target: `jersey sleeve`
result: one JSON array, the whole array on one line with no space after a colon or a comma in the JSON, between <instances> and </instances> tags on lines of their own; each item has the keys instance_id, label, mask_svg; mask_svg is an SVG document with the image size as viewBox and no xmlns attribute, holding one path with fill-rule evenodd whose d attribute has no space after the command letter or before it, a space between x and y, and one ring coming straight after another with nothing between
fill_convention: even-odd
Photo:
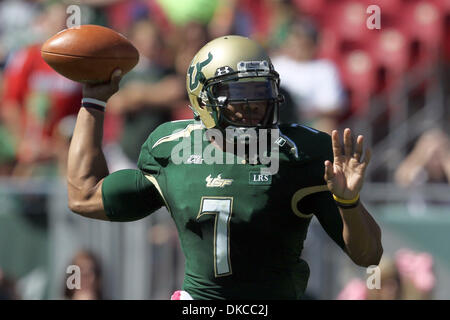
<instances>
[{"instance_id":1,"label":"jersey sleeve","mask_svg":"<svg viewBox=\"0 0 450 320\"><path fill-rule=\"evenodd\" d=\"M171 156L172 146L170 143L165 143L161 144L160 142L164 141L174 133L175 127L169 122L160 125L151 133L146 141L142 146L137 165L139 169L152 176L158 179L162 171L166 166Z\"/></svg>"},{"instance_id":2,"label":"jersey sleeve","mask_svg":"<svg viewBox=\"0 0 450 320\"><path fill-rule=\"evenodd\" d=\"M104 207L108 217L113 221L134 221L145 217L161 207L165 206L165 202L160 182L162 178L162 170L170 153L168 150L161 150L161 148L155 148L155 142L165 137L170 130L170 126L163 124L154 130L142 146L138 162L138 170L122 170L111 174L103 180L102 193Z\"/></svg>"},{"instance_id":3,"label":"jersey sleeve","mask_svg":"<svg viewBox=\"0 0 450 320\"><path fill-rule=\"evenodd\" d=\"M163 157L155 156L153 148L154 144L154 140L156 135L155 131L157 131L159 126L149 137L145 143L142 146L137 165L139 169L140 169L146 173L156 177L160 174L161 167L161 163L159 161Z\"/></svg>"},{"instance_id":4,"label":"jersey sleeve","mask_svg":"<svg viewBox=\"0 0 450 320\"><path fill-rule=\"evenodd\" d=\"M314 149L310 149L310 153L315 156L314 161L315 163L314 168L314 184L324 186L324 191L314 193L306 197L300 204L302 212L309 213L313 213L316 217L325 231L335 243L345 251L345 245L342 234L343 230L343 222L338 208L335 203L331 193L327 190L324 178L324 164L325 160L333 161L333 153L332 149L331 136L325 133L321 133L317 135L318 140L314 140Z\"/></svg>"},{"instance_id":5,"label":"jersey sleeve","mask_svg":"<svg viewBox=\"0 0 450 320\"><path fill-rule=\"evenodd\" d=\"M121 222L138 220L144 218L164 205L163 200L157 188L146 176L141 170L126 169L115 172L107 176L104 180L102 186L102 196L104 208L108 217L112 221L119 221Z\"/></svg>"},{"instance_id":6,"label":"jersey sleeve","mask_svg":"<svg viewBox=\"0 0 450 320\"><path fill-rule=\"evenodd\" d=\"M343 224L341 216L339 211L329 191L324 191L311 195L309 201L309 205L315 209L313 211L315 215L322 227L325 231L335 243L345 251L346 249L342 234L343 232Z\"/></svg>"},{"instance_id":7,"label":"jersey sleeve","mask_svg":"<svg viewBox=\"0 0 450 320\"><path fill-rule=\"evenodd\" d=\"M345 251L345 245L342 234L343 230L343 222L338 208L332 196L331 192L327 191L312 194L311 200L315 208L315 215L323 228L326 232L333 240L335 243ZM321 161L324 175L324 164L325 160L333 161L334 158L332 148L331 136L327 134L322 136L323 142L323 148ZM326 182L322 177L324 185Z\"/></svg>"}]
</instances>

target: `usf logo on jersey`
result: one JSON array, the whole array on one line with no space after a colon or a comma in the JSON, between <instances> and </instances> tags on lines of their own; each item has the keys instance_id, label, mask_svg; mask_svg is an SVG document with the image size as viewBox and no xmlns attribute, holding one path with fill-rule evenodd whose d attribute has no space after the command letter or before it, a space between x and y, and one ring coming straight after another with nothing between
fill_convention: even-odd
<instances>
[{"instance_id":1,"label":"usf logo on jersey","mask_svg":"<svg viewBox=\"0 0 450 320\"><path fill-rule=\"evenodd\" d=\"M216 178L212 178L210 174L205 180L207 181L206 187L218 187L222 188L227 185L231 185L233 180L234 179L223 179L221 178L221 174L219 174Z\"/></svg>"},{"instance_id":2,"label":"usf logo on jersey","mask_svg":"<svg viewBox=\"0 0 450 320\"><path fill-rule=\"evenodd\" d=\"M270 185L272 181L272 175L268 174L261 174L261 172L259 171L254 171L249 173L249 184L252 185Z\"/></svg>"}]
</instances>

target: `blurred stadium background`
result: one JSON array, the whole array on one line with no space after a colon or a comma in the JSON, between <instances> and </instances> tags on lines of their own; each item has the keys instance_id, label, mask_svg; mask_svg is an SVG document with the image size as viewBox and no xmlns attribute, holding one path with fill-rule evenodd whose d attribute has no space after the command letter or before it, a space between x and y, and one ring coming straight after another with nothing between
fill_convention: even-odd
<instances>
[{"instance_id":1,"label":"blurred stadium background","mask_svg":"<svg viewBox=\"0 0 450 320\"><path fill-rule=\"evenodd\" d=\"M305 245L304 258L310 263L311 273L307 297L311 299L450 299L450 155L449 124L450 0L129 0L40 1L2 0L0 7L0 299L61 299L65 298L120 299L168 299L173 291L180 288L183 276L183 260L174 226L169 215L162 209L141 221L123 224L86 220L68 211L65 181L65 161L80 97L80 86L58 76L39 57L39 44L66 26L68 5L75 4L81 7L81 23L108 26L126 35L140 51L141 61L134 71L124 78L121 92L109 104L105 126L105 150L110 171L134 167L140 146L151 130L164 121L191 117L183 82L187 66L198 49L211 38L231 33L249 36L259 41L272 52L288 101L281 114L283 120L305 123L325 131L349 126L356 134L363 134L373 151L362 198L382 228L385 252L382 265L382 292L365 289L366 270L355 266L324 233L314 219ZM86 290L76 295L65 292L66 270L72 262L82 266L82 284ZM366 23L372 14L366 11L370 4L381 8L381 28L370 30Z\"/></svg>"}]
</instances>

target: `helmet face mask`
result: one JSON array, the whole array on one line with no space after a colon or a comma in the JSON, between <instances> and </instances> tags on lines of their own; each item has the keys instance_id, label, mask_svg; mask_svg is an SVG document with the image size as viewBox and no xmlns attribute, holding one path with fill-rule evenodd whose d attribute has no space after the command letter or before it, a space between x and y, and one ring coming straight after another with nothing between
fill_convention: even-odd
<instances>
[{"instance_id":1,"label":"helmet face mask","mask_svg":"<svg viewBox=\"0 0 450 320\"><path fill-rule=\"evenodd\" d=\"M211 84L206 84L205 87L211 107L216 109L212 111L218 113L218 124L222 127L228 126L226 125L248 127L271 127L277 123L277 118L279 100L278 85L274 79L262 77L258 78L253 78L225 80L215 79Z\"/></svg>"},{"instance_id":2,"label":"helmet face mask","mask_svg":"<svg viewBox=\"0 0 450 320\"><path fill-rule=\"evenodd\" d=\"M275 71L268 55L256 42L247 38L238 36L226 36L214 40L205 45L197 54L192 61L188 71L187 80L187 88L192 108L207 128L218 128L223 130L228 127L243 128L267 128L274 127L278 121L279 104L283 101L283 97L279 93L279 76Z\"/></svg>"}]
</instances>

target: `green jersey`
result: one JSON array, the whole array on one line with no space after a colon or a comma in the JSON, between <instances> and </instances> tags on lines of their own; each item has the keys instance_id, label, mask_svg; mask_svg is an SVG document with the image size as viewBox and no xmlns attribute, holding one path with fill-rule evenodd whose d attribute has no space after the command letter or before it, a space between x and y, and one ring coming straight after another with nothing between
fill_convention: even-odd
<instances>
[{"instance_id":1,"label":"green jersey","mask_svg":"<svg viewBox=\"0 0 450 320\"><path fill-rule=\"evenodd\" d=\"M112 221L124 221L142 218L162 206L166 206L176 224L182 249L185 256L185 275L183 287L194 299L299 299L304 294L309 275L308 265L300 257L311 219L314 213L326 231L340 247L344 249L341 217L324 180L324 160L333 160L330 135L299 125L280 125L280 138L295 149L279 147L279 171L272 175L260 170L269 164L250 163L233 154L223 152L205 139L202 150L195 150L193 143L195 134L203 134L206 129L194 119L164 123L154 131L143 145L138 163L139 170L126 170L112 174L104 179L102 191L105 210ZM174 150L179 147L181 141L192 143L191 154L183 154L183 161L174 161ZM205 154L208 147L221 162L208 163ZM230 157L234 159L234 164L227 164Z\"/></svg>"}]
</instances>

